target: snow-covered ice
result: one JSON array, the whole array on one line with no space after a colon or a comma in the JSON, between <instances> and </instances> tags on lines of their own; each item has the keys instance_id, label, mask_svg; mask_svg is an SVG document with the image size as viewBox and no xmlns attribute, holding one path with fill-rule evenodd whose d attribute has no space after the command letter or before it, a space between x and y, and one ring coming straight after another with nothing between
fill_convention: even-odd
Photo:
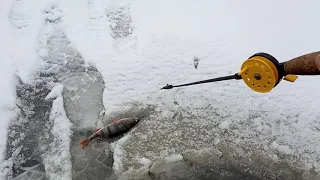
<instances>
[{"instance_id":1,"label":"snow-covered ice","mask_svg":"<svg viewBox=\"0 0 320 180\"><path fill-rule=\"evenodd\" d=\"M53 124L52 130L53 139L49 146L50 147L47 152L43 154L44 164L46 168L47 179L56 179L67 180L72 178L71 170L72 166L71 161L71 157L69 149L70 145L70 141L72 134L71 129L72 125L70 121L67 117L64 109L62 93L63 89L63 85L61 84L56 85L46 97L46 99L55 98L53 102L51 111L50 115L50 119Z\"/></svg>"},{"instance_id":2,"label":"snow-covered ice","mask_svg":"<svg viewBox=\"0 0 320 180\"><path fill-rule=\"evenodd\" d=\"M169 167L174 171L185 174L185 178L194 172L195 178L204 179L214 175L226 179L228 172L242 172L230 177L237 178L243 175L260 177L265 172L265 178L277 176L290 179L313 179L320 170L320 119L318 90L320 86L318 77L299 77L295 83L281 82L271 93L261 94L252 91L241 81L229 81L158 91L165 84L177 84L232 74L238 72L243 61L254 53L263 51L272 54L281 62L306 53L320 50L317 39L320 28L315 22L319 14L317 9L320 5L318 1L287 0L279 1L220 1L162 0L153 1L145 0L101 0L35 1L14 0L0 2L1 37L0 48L0 87L0 140L1 177L5 177L13 166L25 163L23 155L32 157L37 163L42 161L40 154L59 162L67 159L68 165L54 166L45 162L32 166L38 172L35 176L42 176L45 168L47 177L55 168L68 178L93 178L92 174L101 177L109 176L115 171L117 175L133 178L143 174L150 178L148 172L159 178L161 173L170 178ZM129 134L114 142L97 142L94 147L84 152L79 149L78 142L89 131L117 118L144 114L140 124ZM44 142L49 139L54 143L63 138L63 144L56 144L59 148L50 150L50 145ZM62 117L53 119L48 116L57 109ZM193 56L200 56L199 66L195 70ZM38 144L35 151L27 150L28 144ZM177 157L174 162L165 162L169 157ZM53 122L67 122L64 128ZM150 165L150 171L140 165ZM204 175L202 169L208 170L208 174ZM55 152L63 154L59 158ZM226 172L223 176L216 172ZM216 167L229 167L222 170ZM27 161L30 166L35 162ZM17 81L14 74L19 75ZM101 169L95 172L93 168ZM189 173L184 169L191 169ZM289 173L284 175L280 171Z\"/></svg>"}]
</instances>

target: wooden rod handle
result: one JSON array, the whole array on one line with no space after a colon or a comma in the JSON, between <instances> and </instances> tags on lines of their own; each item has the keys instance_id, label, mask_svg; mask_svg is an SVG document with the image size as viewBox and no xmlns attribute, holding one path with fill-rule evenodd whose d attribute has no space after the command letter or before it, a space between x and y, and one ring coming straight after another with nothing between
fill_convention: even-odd
<instances>
[{"instance_id":1,"label":"wooden rod handle","mask_svg":"<svg viewBox=\"0 0 320 180\"><path fill-rule=\"evenodd\" d=\"M320 75L320 50L319 52L315 52L308 54L303 55L290 60L283 63L284 65L284 70L286 74L299 75Z\"/></svg>"}]
</instances>

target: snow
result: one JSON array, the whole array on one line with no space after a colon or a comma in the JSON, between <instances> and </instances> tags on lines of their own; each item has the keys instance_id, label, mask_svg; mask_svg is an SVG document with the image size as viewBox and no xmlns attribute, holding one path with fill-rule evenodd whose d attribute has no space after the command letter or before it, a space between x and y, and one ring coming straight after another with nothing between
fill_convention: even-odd
<instances>
[{"instance_id":1,"label":"snow","mask_svg":"<svg viewBox=\"0 0 320 180\"><path fill-rule=\"evenodd\" d=\"M9 114L8 109L13 106L14 100L14 92L13 94L14 89L12 85L13 81L12 74L14 72L13 67L13 63L9 61L3 61L6 59L11 60L9 51L11 46L9 41L5 43L6 36L9 36L8 28L9 22L6 16L10 9L10 3L1 3L0 8L1 6L0 17L1 26L0 33L0 38L3 39L0 43L1 52L0 55L1 66L0 67L0 86L2 87L0 90L0 103L1 101L0 108L0 160L3 160L6 142L7 131L6 130L9 124L10 112ZM3 173L1 170L0 177L3 178ZM3 168L0 169L3 170Z\"/></svg>"},{"instance_id":2,"label":"snow","mask_svg":"<svg viewBox=\"0 0 320 180\"><path fill-rule=\"evenodd\" d=\"M231 124L227 121L223 121L219 126L220 129L229 129L230 125Z\"/></svg>"},{"instance_id":3,"label":"snow","mask_svg":"<svg viewBox=\"0 0 320 180\"><path fill-rule=\"evenodd\" d=\"M299 77L295 83L281 82L271 93L261 94L252 91L240 80L192 86L185 88L157 91L166 84L177 84L232 74L238 72L243 61L254 53L262 51L272 54L281 62L308 52L318 51L319 45L317 39L320 26L316 24L314 19L319 15L317 9L320 5L319 1L271 1L259 2L251 0L239 1L214 1L204 0L196 4L190 0L178 0L174 1L164 0L153 1L143 0L107 0L88 1L84 0L54 1L61 10L53 8L51 1L36 0L31 2L15 0L11 2L4 1L0 3L1 16L0 43L0 88L0 161L4 158L7 128L14 115L15 93L13 74L17 73L23 80L27 82L33 69L41 64L37 58L48 57L47 36L52 30L50 25L43 27L43 19L54 21L61 18L71 44L81 53L86 61L95 64L105 79L104 104L107 112L127 108L121 104L136 101L157 106L158 116L144 124L147 128L138 136L124 137L114 145L114 170L118 173L124 170L129 157L144 152L151 155L142 164L146 164L162 152L164 157L179 147L161 148L181 143L178 139L185 135L184 140L189 145L178 145L187 148L201 149L211 137L213 145L220 145L226 140L244 146L249 144L255 147L268 147L281 153L300 156L307 167L314 167L316 171L320 171L319 155L320 127L319 112L320 104L318 92L320 86L318 77ZM47 169L50 175L70 178L70 166L68 149L71 124L65 116L61 94L63 85L57 85L46 98L55 98L52 115L56 112L60 116L51 118L55 123L53 131L60 134L53 143L63 140L61 144L51 144L62 149L53 148L49 154L47 163L52 164L52 168L57 168L55 159L58 155L62 157L57 159L67 161L64 174L55 175L52 169ZM186 125L174 120L180 110L184 113ZM129 152L127 140L139 144ZM199 66L195 70L193 56L200 57ZM227 129L229 134L223 134L215 128ZM44 18L42 10L49 11ZM81 96L73 96L72 100L77 100ZM272 154L273 159L278 159L277 154ZM149 138L155 142L146 142ZM117 24L117 17L121 23Z\"/></svg>"},{"instance_id":4,"label":"snow","mask_svg":"<svg viewBox=\"0 0 320 180\"><path fill-rule=\"evenodd\" d=\"M64 86L61 84L57 84L59 85L54 86L50 93L47 95L45 99L47 100L51 98L56 98L62 95L62 93Z\"/></svg>"},{"instance_id":5,"label":"snow","mask_svg":"<svg viewBox=\"0 0 320 180\"><path fill-rule=\"evenodd\" d=\"M141 163L144 167L148 168L150 166L151 162L151 160L144 157L140 158L142 159L139 159L140 165Z\"/></svg>"},{"instance_id":6,"label":"snow","mask_svg":"<svg viewBox=\"0 0 320 180\"><path fill-rule=\"evenodd\" d=\"M49 145L49 149L43 156L46 169L47 179L56 179L67 180L71 179L71 166L72 168L70 151L69 150L72 133L71 130L72 124L69 120L65 113L62 94L63 86L62 84L57 84L47 96L46 98L56 98L54 99L50 115L50 120L53 121L53 127L51 131L54 137L52 142ZM63 166L60 165L63 164Z\"/></svg>"},{"instance_id":7,"label":"snow","mask_svg":"<svg viewBox=\"0 0 320 180\"><path fill-rule=\"evenodd\" d=\"M51 5L50 7L49 5L45 11L49 13L46 13L44 17L50 21L55 21L59 19L59 17L60 19L62 15L61 11L58 11L60 10L56 8L52 9L51 10Z\"/></svg>"}]
</instances>

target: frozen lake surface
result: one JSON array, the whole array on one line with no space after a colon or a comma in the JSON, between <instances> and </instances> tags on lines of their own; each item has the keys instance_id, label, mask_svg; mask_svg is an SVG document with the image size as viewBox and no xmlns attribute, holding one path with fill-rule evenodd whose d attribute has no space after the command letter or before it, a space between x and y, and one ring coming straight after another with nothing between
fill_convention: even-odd
<instances>
[{"instance_id":1,"label":"frozen lake surface","mask_svg":"<svg viewBox=\"0 0 320 180\"><path fill-rule=\"evenodd\" d=\"M0 108L0 175L1 179L29 180L52 179L70 180L99 179L115 180L136 179L189 179L258 180L271 179L310 180L319 179L320 163L320 104L318 92L320 85L316 77L300 77L295 83L281 82L271 93L261 94L252 91L241 81L227 81L167 90L158 90L167 84L178 84L233 74L239 71L242 63L253 54L262 51L272 54L281 62L319 49L317 39L320 28L315 22L320 1L279 1L257 2L252 0L227 2L203 0L196 3L190 0L162 1L132 0L101 0L35 1L14 0L1 2L0 84L2 88ZM135 116L142 118L140 123L129 132L118 138L95 141L83 150L79 143L97 129L116 119ZM194 67L193 56L200 57L198 68Z\"/></svg>"}]
</instances>

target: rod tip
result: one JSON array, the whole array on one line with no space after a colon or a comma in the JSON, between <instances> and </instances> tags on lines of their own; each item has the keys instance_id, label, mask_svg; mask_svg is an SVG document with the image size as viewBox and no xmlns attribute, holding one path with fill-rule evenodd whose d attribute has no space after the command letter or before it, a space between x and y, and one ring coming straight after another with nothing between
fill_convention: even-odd
<instances>
[{"instance_id":1,"label":"rod tip","mask_svg":"<svg viewBox=\"0 0 320 180\"><path fill-rule=\"evenodd\" d=\"M167 85L160 89L172 89L173 87L173 85L171 85L167 84Z\"/></svg>"}]
</instances>

